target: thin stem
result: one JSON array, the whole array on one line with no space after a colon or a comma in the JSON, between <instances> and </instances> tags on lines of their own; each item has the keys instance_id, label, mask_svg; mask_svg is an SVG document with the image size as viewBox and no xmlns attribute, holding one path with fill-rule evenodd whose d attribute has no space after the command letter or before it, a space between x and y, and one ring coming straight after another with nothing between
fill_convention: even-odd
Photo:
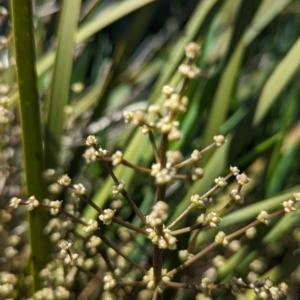
<instances>
[{"instance_id":1,"label":"thin stem","mask_svg":"<svg viewBox=\"0 0 300 300\"><path fill-rule=\"evenodd\" d=\"M101 240L105 243L117 253L130 263L137 268L146 275L148 273L146 269L139 265L134 261L132 260L120 251L119 248L109 241L105 236L100 230L98 230L96 231L97 235L101 238Z\"/></svg>"},{"instance_id":2,"label":"thin stem","mask_svg":"<svg viewBox=\"0 0 300 300\"><path fill-rule=\"evenodd\" d=\"M191 240L188 245L188 253L189 253L193 252L193 250L195 246L197 239L197 238L200 233L202 229L198 229L196 233L195 231L191 239Z\"/></svg>"},{"instance_id":3,"label":"thin stem","mask_svg":"<svg viewBox=\"0 0 300 300\"><path fill-rule=\"evenodd\" d=\"M242 228L231 234L225 237L228 240L234 239L236 237L245 232L250 228L256 226L262 222L258 220L256 220ZM266 219L271 219L277 216L285 213L284 209L282 209L280 210L275 212L269 215L268 216Z\"/></svg>"},{"instance_id":4,"label":"thin stem","mask_svg":"<svg viewBox=\"0 0 300 300\"><path fill-rule=\"evenodd\" d=\"M120 219L116 217L113 217L112 220L114 222L117 224L118 224L123 227L125 227L129 229L142 234L146 236L148 235L148 232L145 230L139 227L133 225Z\"/></svg>"},{"instance_id":5,"label":"thin stem","mask_svg":"<svg viewBox=\"0 0 300 300\"><path fill-rule=\"evenodd\" d=\"M194 207L191 203L188 208L179 215L179 216L166 228L171 229L178 224L181 220L185 218L185 216L187 216Z\"/></svg>"},{"instance_id":6,"label":"thin stem","mask_svg":"<svg viewBox=\"0 0 300 300\"><path fill-rule=\"evenodd\" d=\"M174 165L172 166L176 169L179 169L193 163L194 161L193 162L192 158L189 158L181 162Z\"/></svg>"},{"instance_id":7,"label":"thin stem","mask_svg":"<svg viewBox=\"0 0 300 300\"><path fill-rule=\"evenodd\" d=\"M208 246L190 259L182 263L182 264L168 272L166 275L167 276L172 276L189 266L198 260L203 256L213 249L217 247L219 244L215 242L214 242Z\"/></svg>"},{"instance_id":8,"label":"thin stem","mask_svg":"<svg viewBox=\"0 0 300 300\"><path fill-rule=\"evenodd\" d=\"M206 152L207 152L212 149L216 146L216 142L213 142L213 143L209 145L200 151L202 155L203 154Z\"/></svg>"},{"instance_id":9,"label":"thin stem","mask_svg":"<svg viewBox=\"0 0 300 300\"><path fill-rule=\"evenodd\" d=\"M123 164L123 165L133 169L142 173L150 174L151 173L151 169L142 167L135 165L124 159L123 158L121 163Z\"/></svg>"},{"instance_id":10,"label":"thin stem","mask_svg":"<svg viewBox=\"0 0 300 300\"><path fill-rule=\"evenodd\" d=\"M143 223L144 224L149 227L149 225L147 224L145 216L142 213L131 198L130 197L126 190L124 189L121 193L125 199L129 204L131 207L139 217ZM113 180L116 185L120 184L119 183L119 180L118 180L109 164L105 161L103 161L103 163Z\"/></svg>"},{"instance_id":11,"label":"thin stem","mask_svg":"<svg viewBox=\"0 0 300 300\"><path fill-rule=\"evenodd\" d=\"M165 168L166 166L167 159L166 155L168 148L168 136L167 134L163 134L161 142L160 157L161 168Z\"/></svg>"},{"instance_id":12,"label":"thin stem","mask_svg":"<svg viewBox=\"0 0 300 300\"><path fill-rule=\"evenodd\" d=\"M149 131L148 135L149 137L150 142L153 150L154 156L155 158L157 163L160 163L160 158L158 150L156 145L154 136L152 131Z\"/></svg>"},{"instance_id":13,"label":"thin stem","mask_svg":"<svg viewBox=\"0 0 300 300\"><path fill-rule=\"evenodd\" d=\"M193 257L167 273L166 276L171 276L175 274L189 266L198 260L203 256L213 249L217 247L219 244L215 242L214 242L208 246ZM258 220L255 220L255 221L231 234L225 237L228 241L229 240L233 239L241 234L246 232L249 228L256 226L262 222ZM285 213L284 209L282 209L272 214L268 215L267 219L271 219L281 214Z\"/></svg>"},{"instance_id":14,"label":"thin stem","mask_svg":"<svg viewBox=\"0 0 300 300\"><path fill-rule=\"evenodd\" d=\"M113 217L112 220L113 222L129 229L147 236L148 235L147 231L139 227L133 225L120 219L116 217ZM103 209L102 209L99 207L85 195L82 195L84 196L79 197L93 207L99 214L103 214L104 213Z\"/></svg>"},{"instance_id":15,"label":"thin stem","mask_svg":"<svg viewBox=\"0 0 300 300\"><path fill-rule=\"evenodd\" d=\"M190 205L190 206L186 208L186 210L177 217L167 228L170 229L172 228L180 222L194 207L195 206ZM203 195L201 197L202 199L206 198L210 196L219 188L221 188L217 185L216 185L207 192ZM233 175L230 173L223 179L227 180Z\"/></svg>"},{"instance_id":16,"label":"thin stem","mask_svg":"<svg viewBox=\"0 0 300 300\"><path fill-rule=\"evenodd\" d=\"M98 277L98 276L93 273L89 271L84 269L84 268L77 264L75 264L76 268L78 269L89 276L90 277L95 279L101 283L103 283L103 279Z\"/></svg>"},{"instance_id":17,"label":"thin stem","mask_svg":"<svg viewBox=\"0 0 300 300\"><path fill-rule=\"evenodd\" d=\"M155 285L157 285L159 284L161 280L161 276L162 264L163 253L161 249L159 249L157 245L153 245L153 265L154 277Z\"/></svg>"},{"instance_id":18,"label":"thin stem","mask_svg":"<svg viewBox=\"0 0 300 300\"><path fill-rule=\"evenodd\" d=\"M178 235L189 232L194 231L192 230L202 229L208 226L208 222L205 222L191 226L183 228L173 231L172 230L172 235Z\"/></svg>"}]
</instances>

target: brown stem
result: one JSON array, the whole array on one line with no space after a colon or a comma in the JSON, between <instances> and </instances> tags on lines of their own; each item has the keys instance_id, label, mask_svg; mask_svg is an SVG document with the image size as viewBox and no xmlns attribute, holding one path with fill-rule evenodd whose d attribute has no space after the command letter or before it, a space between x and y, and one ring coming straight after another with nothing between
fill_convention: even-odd
<instances>
[{"instance_id":1,"label":"brown stem","mask_svg":"<svg viewBox=\"0 0 300 300\"><path fill-rule=\"evenodd\" d=\"M121 163L123 164L123 165L131 168L142 173L150 174L151 173L151 169L146 168L135 165L124 159L123 158Z\"/></svg>"},{"instance_id":2,"label":"brown stem","mask_svg":"<svg viewBox=\"0 0 300 300\"><path fill-rule=\"evenodd\" d=\"M149 131L148 135L149 137L150 142L153 150L154 156L156 160L157 163L160 163L160 158L159 154L155 141L154 136L152 131Z\"/></svg>"}]
</instances>

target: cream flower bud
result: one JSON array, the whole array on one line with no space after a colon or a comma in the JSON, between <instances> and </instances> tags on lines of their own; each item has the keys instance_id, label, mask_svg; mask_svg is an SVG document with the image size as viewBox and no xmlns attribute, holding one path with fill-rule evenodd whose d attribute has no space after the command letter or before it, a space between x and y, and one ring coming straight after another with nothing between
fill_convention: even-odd
<instances>
[{"instance_id":1,"label":"cream flower bud","mask_svg":"<svg viewBox=\"0 0 300 300\"><path fill-rule=\"evenodd\" d=\"M112 165L116 166L120 164L122 161L123 157L123 153L120 151L116 151L112 156Z\"/></svg>"},{"instance_id":2,"label":"cream flower bud","mask_svg":"<svg viewBox=\"0 0 300 300\"><path fill-rule=\"evenodd\" d=\"M191 159L195 162L200 161L202 158L202 153L198 150L194 150L191 155Z\"/></svg>"},{"instance_id":3,"label":"cream flower bud","mask_svg":"<svg viewBox=\"0 0 300 300\"><path fill-rule=\"evenodd\" d=\"M230 172L235 176L237 176L239 174L240 170L235 166L234 167L230 166Z\"/></svg>"},{"instance_id":4,"label":"cream flower bud","mask_svg":"<svg viewBox=\"0 0 300 300\"><path fill-rule=\"evenodd\" d=\"M75 184L73 185L74 193L75 195L80 196L84 195L86 192L86 188L82 185L84 184L78 183L80 184Z\"/></svg>"},{"instance_id":5,"label":"cream flower bud","mask_svg":"<svg viewBox=\"0 0 300 300\"><path fill-rule=\"evenodd\" d=\"M221 220L217 215L217 213L213 212L208 213L205 217L205 221L208 222L210 227L216 227Z\"/></svg>"},{"instance_id":6,"label":"cream flower bud","mask_svg":"<svg viewBox=\"0 0 300 300\"><path fill-rule=\"evenodd\" d=\"M136 125L143 125L145 121L145 115L143 111L141 110L135 110L133 116L132 123Z\"/></svg>"},{"instance_id":7,"label":"cream flower bud","mask_svg":"<svg viewBox=\"0 0 300 300\"><path fill-rule=\"evenodd\" d=\"M118 185L114 185L112 188L112 194L115 196L124 191L125 187L125 182L121 180Z\"/></svg>"},{"instance_id":8,"label":"cream flower bud","mask_svg":"<svg viewBox=\"0 0 300 300\"><path fill-rule=\"evenodd\" d=\"M103 223L103 224L108 225L110 225L114 216L115 212L115 210L110 209L106 209L102 212L104 213L100 215L99 218Z\"/></svg>"},{"instance_id":9,"label":"cream flower bud","mask_svg":"<svg viewBox=\"0 0 300 300\"><path fill-rule=\"evenodd\" d=\"M204 170L201 168L196 168L192 170L192 172L191 177L193 181L196 181L200 179L204 176Z\"/></svg>"},{"instance_id":10,"label":"cream flower bud","mask_svg":"<svg viewBox=\"0 0 300 300\"><path fill-rule=\"evenodd\" d=\"M200 47L197 43L193 42L191 42L183 49L185 50L185 54L187 58L194 59L198 56L200 55Z\"/></svg>"},{"instance_id":11,"label":"cream flower bud","mask_svg":"<svg viewBox=\"0 0 300 300\"><path fill-rule=\"evenodd\" d=\"M293 194L293 195L295 199L295 201L299 202L300 200L300 192L296 193Z\"/></svg>"},{"instance_id":12,"label":"cream flower bud","mask_svg":"<svg viewBox=\"0 0 300 300\"><path fill-rule=\"evenodd\" d=\"M101 241L100 237L93 235L93 237L92 235L86 245L88 249L89 248L93 248L98 247L101 243Z\"/></svg>"},{"instance_id":13,"label":"cream flower bud","mask_svg":"<svg viewBox=\"0 0 300 300\"><path fill-rule=\"evenodd\" d=\"M150 114L159 115L160 113L160 106L158 105L150 105L148 109L148 113Z\"/></svg>"},{"instance_id":14,"label":"cream flower bud","mask_svg":"<svg viewBox=\"0 0 300 300\"><path fill-rule=\"evenodd\" d=\"M88 146L92 146L96 145L97 141L96 137L93 135L89 135L86 140L86 145Z\"/></svg>"},{"instance_id":15,"label":"cream flower bud","mask_svg":"<svg viewBox=\"0 0 300 300\"><path fill-rule=\"evenodd\" d=\"M88 164L89 163L95 161L96 161L98 154L98 153L93 147L89 147L91 148L86 149L83 155L83 156L86 160Z\"/></svg>"},{"instance_id":16,"label":"cream flower bud","mask_svg":"<svg viewBox=\"0 0 300 300\"><path fill-rule=\"evenodd\" d=\"M98 230L99 227L97 221L93 219L90 219L87 224L87 225L83 227L84 232L87 233L91 233L97 230Z\"/></svg>"},{"instance_id":17,"label":"cream flower bud","mask_svg":"<svg viewBox=\"0 0 300 300\"><path fill-rule=\"evenodd\" d=\"M215 179L215 182L217 186L222 187L226 186L227 184L226 180L224 179L226 178L220 177L219 177Z\"/></svg>"},{"instance_id":18,"label":"cream flower bud","mask_svg":"<svg viewBox=\"0 0 300 300\"><path fill-rule=\"evenodd\" d=\"M123 117L125 121L125 123L131 123L133 119L134 113L133 111L124 111L123 113Z\"/></svg>"},{"instance_id":19,"label":"cream flower bud","mask_svg":"<svg viewBox=\"0 0 300 300\"><path fill-rule=\"evenodd\" d=\"M164 85L166 86L163 86L162 90L162 94L167 98L169 98L175 91L175 90L172 86L168 85Z\"/></svg>"},{"instance_id":20,"label":"cream flower bud","mask_svg":"<svg viewBox=\"0 0 300 300\"><path fill-rule=\"evenodd\" d=\"M167 219L168 215L167 213L168 209L168 205L166 202L162 201L157 201L153 206L150 214L147 219L147 222L153 227L157 226L161 224Z\"/></svg>"},{"instance_id":21,"label":"cream flower bud","mask_svg":"<svg viewBox=\"0 0 300 300\"><path fill-rule=\"evenodd\" d=\"M284 201L282 204L285 212L288 213L289 213L296 210L295 203L295 201L291 200L287 200L289 201Z\"/></svg>"},{"instance_id":22,"label":"cream flower bud","mask_svg":"<svg viewBox=\"0 0 300 300\"><path fill-rule=\"evenodd\" d=\"M258 220L266 225L267 225L271 222L270 221L268 218L269 215L268 214L266 211L261 211L257 217L257 221Z\"/></svg>"},{"instance_id":23,"label":"cream flower bud","mask_svg":"<svg viewBox=\"0 0 300 300\"><path fill-rule=\"evenodd\" d=\"M74 265L78 259L79 255L76 253L72 253L70 256L70 254L66 256L66 257L64 261L65 263L70 265Z\"/></svg>"},{"instance_id":24,"label":"cream flower bud","mask_svg":"<svg viewBox=\"0 0 300 300\"><path fill-rule=\"evenodd\" d=\"M225 248L228 244L228 240L226 238L226 234L222 231L220 231L215 237L215 242L224 246Z\"/></svg>"},{"instance_id":25,"label":"cream flower bud","mask_svg":"<svg viewBox=\"0 0 300 300\"><path fill-rule=\"evenodd\" d=\"M226 140L224 136L222 135L216 135L218 136L214 136L214 140L216 144L216 146L220 147L221 146L226 142Z\"/></svg>"},{"instance_id":26,"label":"cream flower bud","mask_svg":"<svg viewBox=\"0 0 300 300\"><path fill-rule=\"evenodd\" d=\"M60 240L58 243L58 247L63 251L65 252L71 248L72 244L73 243L66 241L68 240Z\"/></svg>"},{"instance_id":27,"label":"cream flower bud","mask_svg":"<svg viewBox=\"0 0 300 300\"><path fill-rule=\"evenodd\" d=\"M210 295L211 289L209 286L210 285L213 283L212 280L206 277L202 279L200 284L199 286L202 292L206 295Z\"/></svg>"},{"instance_id":28,"label":"cream flower bud","mask_svg":"<svg viewBox=\"0 0 300 300\"><path fill-rule=\"evenodd\" d=\"M182 155L180 151L167 151L166 155L167 157L167 162L171 164L172 165L176 164L182 161L183 159Z\"/></svg>"},{"instance_id":29,"label":"cream flower bud","mask_svg":"<svg viewBox=\"0 0 300 300\"><path fill-rule=\"evenodd\" d=\"M244 197L243 197L239 194L238 194L236 189L233 189L230 193L230 198L232 199L238 203L243 203L244 201Z\"/></svg>"},{"instance_id":30,"label":"cream flower bud","mask_svg":"<svg viewBox=\"0 0 300 300\"><path fill-rule=\"evenodd\" d=\"M237 174L236 178L238 182L239 185L243 185L248 183L252 180L248 177L247 177L245 173L243 173L238 175Z\"/></svg>"},{"instance_id":31,"label":"cream flower bud","mask_svg":"<svg viewBox=\"0 0 300 300\"><path fill-rule=\"evenodd\" d=\"M62 201L57 200L55 201L51 201L50 203L51 209L50 207L50 212L53 216L54 215L58 214L62 204Z\"/></svg>"},{"instance_id":32,"label":"cream flower bud","mask_svg":"<svg viewBox=\"0 0 300 300\"><path fill-rule=\"evenodd\" d=\"M10 205L8 206L11 206L15 208L15 209L18 208L19 204L21 203L21 199L17 198L18 197L13 197L10 201Z\"/></svg>"},{"instance_id":33,"label":"cream flower bud","mask_svg":"<svg viewBox=\"0 0 300 300\"><path fill-rule=\"evenodd\" d=\"M59 184L63 186L69 186L71 184L71 180L69 176L66 174L62 176L58 181Z\"/></svg>"},{"instance_id":34,"label":"cream flower bud","mask_svg":"<svg viewBox=\"0 0 300 300\"><path fill-rule=\"evenodd\" d=\"M105 274L103 278L104 286L104 290L107 290L108 291L112 289L116 286L117 282L116 281L113 277L112 273L108 272L106 273Z\"/></svg>"},{"instance_id":35,"label":"cream flower bud","mask_svg":"<svg viewBox=\"0 0 300 300\"><path fill-rule=\"evenodd\" d=\"M31 196L26 203L28 210L32 210L38 206L39 206L39 201L34 197L36 196Z\"/></svg>"},{"instance_id":36,"label":"cream flower bud","mask_svg":"<svg viewBox=\"0 0 300 300\"><path fill-rule=\"evenodd\" d=\"M196 65L181 64L178 69L179 73L183 76L189 79L194 79L199 76L200 72L200 69L195 66Z\"/></svg>"}]
</instances>

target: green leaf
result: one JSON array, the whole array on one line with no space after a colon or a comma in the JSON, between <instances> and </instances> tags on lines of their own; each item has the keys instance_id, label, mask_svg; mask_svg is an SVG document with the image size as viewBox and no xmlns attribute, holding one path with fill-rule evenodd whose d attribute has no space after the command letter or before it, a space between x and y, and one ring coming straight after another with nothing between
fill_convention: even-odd
<instances>
[{"instance_id":1,"label":"green leaf","mask_svg":"<svg viewBox=\"0 0 300 300\"><path fill-rule=\"evenodd\" d=\"M40 202L45 196L45 187L42 175L44 168L44 164L43 143L41 133L40 111L37 87L37 77L35 67L35 45L33 32L31 0L11 0L11 6L12 20L14 32L14 43L19 93L19 108L21 120L23 157L25 169L27 196L35 196ZM29 218L29 226L31 250L30 264L31 266L31 275L33 276L34 284L33 290L37 290L42 286L38 275L39 271L43 268L48 260L49 246L49 240L43 233L43 229L46 225L49 218L47 212L41 209L36 209L28 214Z\"/></svg>"},{"instance_id":2,"label":"green leaf","mask_svg":"<svg viewBox=\"0 0 300 300\"><path fill-rule=\"evenodd\" d=\"M49 101L49 107L45 130L46 139L45 140L45 146L46 168L54 168L58 166L61 144L61 138L63 130L64 116L64 108L67 104L69 99L70 83L73 61L75 41L74 41L80 10L81 0L65 0L63 4L60 16L60 20L58 38L58 43L54 69L53 72L53 78Z\"/></svg>"},{"instance_id":3,"label":"green leaf","mask_svg":"<svg viewBox=\"0 0 300 300\"><path fill-rule=\"evenodd\" d=\"M268 111L269 109L278 97L282 91L290 81L295 74L298 69L299 71L300 61L300 37L292 47L276 68L270 77L267 81L263 89L259 99L254 118L253 125L256 126L262 119Z\"/></svg>"}]
</instances>

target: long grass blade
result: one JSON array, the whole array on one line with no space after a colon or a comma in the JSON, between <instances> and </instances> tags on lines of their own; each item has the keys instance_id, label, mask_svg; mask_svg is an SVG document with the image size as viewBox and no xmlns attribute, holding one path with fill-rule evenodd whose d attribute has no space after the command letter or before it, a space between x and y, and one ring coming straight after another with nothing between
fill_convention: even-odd
<instances>
[{"instance_id":1,"label":"long grass blade","mask_svg":"<svg viewBox=\"0 0 300 300\"><path fill-rule=\"evenodd\" d=\"M21 118L22 136L23 155L25 171L27 194L29 196L34 195L38 200L42 200L45 195L44 181L42 175L44 168L44 160L41 130L40 114L39 99L37 89L37 78L35 66L35 47L33 31L31 0L11 0L11 7L14 35L14 43L17 71L17 75L19 91L19 109ZM48 220L47 214L44 210L36 209L29 213L29 226L31 250L30 267L30 273L33 277L34 281L34 291L40 287L40 281L37 273L44 267L48 259L49 247L49 241L42 231Z\"/></svg>"},{"instance_id":2,"label":"long grass blade","mask_svg":"<svg viewBox=\"0 0 300 300\"><path fill-rule=\"evenodd\" d=\"M53 73L53 79L49 102L49 109L46 124L45 134L46 134L45 146L46 168L52 168L58 165L60 150L62 131L63 133L64 107L67 105L69 97L70 83L73 60L73 55L75 43L75 36L80 10L81 0L65 0L62 7L59 26L58 43L55 65Z\"/></svg>"}]
</instances>

